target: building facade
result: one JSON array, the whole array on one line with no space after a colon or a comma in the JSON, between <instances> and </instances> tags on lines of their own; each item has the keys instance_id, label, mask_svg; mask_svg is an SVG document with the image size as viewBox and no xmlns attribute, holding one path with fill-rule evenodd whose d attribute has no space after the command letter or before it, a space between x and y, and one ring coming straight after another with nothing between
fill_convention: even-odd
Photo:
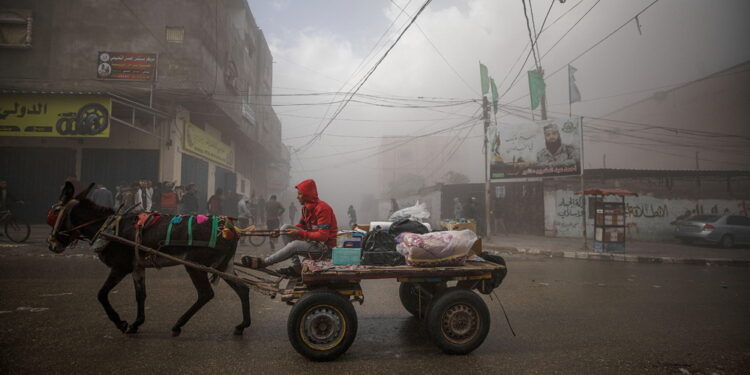
<instances>
[{"instance_id":1,"label":"building facade","mask_svg":"<svg viewBox=\"0 0 750 375\"><path fill-rule=\"evenodd\" d=\"M278 192L288 188L289 153L281 141L281 124L272 107L272 55L262 32L258 27L246 1L238 0L173 0L154 2L144 0L58 1L41 0L21 1L8 0L0 6L0 179L7 180L13 193L30 203L23 209L28 219L38 222L45 207L55 200L62 180L72 175L84 182L99 182L113 190L116 185L146 178L152 181L172 181L178 185L197 184L201 204L218 188L246 195Z\"/></svg>"}]
</instances>

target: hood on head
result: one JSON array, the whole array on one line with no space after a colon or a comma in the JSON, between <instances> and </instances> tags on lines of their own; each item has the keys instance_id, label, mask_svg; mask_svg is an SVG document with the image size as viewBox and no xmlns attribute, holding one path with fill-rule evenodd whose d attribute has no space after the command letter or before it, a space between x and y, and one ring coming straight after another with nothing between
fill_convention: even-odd
<instances>
[{"instance_id":1,"label":"hood on head","mask_svg":"<svg viewBox=\"0 0 750 375\"><path fill-rule=\"evenodd\" d=\"M316 185L313 179L308 179L301 182L294 187L301 193L303 198L306 203L314 202L318 200L318 194Z\"/></svg>"}]
</instances>

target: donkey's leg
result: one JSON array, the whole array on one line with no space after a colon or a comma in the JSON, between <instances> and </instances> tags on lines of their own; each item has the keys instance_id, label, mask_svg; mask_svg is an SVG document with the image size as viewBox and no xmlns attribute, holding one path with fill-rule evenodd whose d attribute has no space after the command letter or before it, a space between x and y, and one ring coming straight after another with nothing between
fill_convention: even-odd
<instances>
[{"instance_id":1,"label":"donkey's leg","mask_svg":"<svg viewBox=\"0 0 750 375\"><path fill-rule=\"evenodd\" d=\"M112 268L108 277L103 285L100 289L97 296L99 301L105 310L108 317L116 326L119 329L124 333L128 326L127 322L120 319L119 315L112 307L108 299L108 295L113 288L127 275L127 272L116 268Z\"/></svg>"},{"instance_id":2,"label":"donkey's leg","mask_svg":"<svg viewBox=\"0 0 750 375\"><path fill-rule=\"evenodd\" d=\"M136 266L132 274L137 305L137 315L136 319L128 328L126 333L131 334L137 333L139 326L143 324L145 320L145 311L144 313L146 295L145 278L145 268Z\"/></svg>"},{"instance_id":3,"label":"donkey's leg","mask_svg":"<svg viewBox=\"0 0 750 375\"><path fill-rule=\"evenodd\" d=\"M243 319L242 323L236 326L234 332L235 335L242 335L245 328L249 327L251 324L251 316L249 306L249 288L246 286L236 282L224 279L227 284L232 288L239 297L241 302L242 307Z\"/></svg>"},{"instance_id":4,"label":"donkey's leg","mask_svg":"<svg viewBox=\"0 0 750 375\"><path fill-rule=\"evenodd\" d=\"M186 269L197 291L198 295L197 301L182 315L172 329L172 336L177 336L181 333L181 329L198 310L210 300L214 297L214 294L206 272L191 268L186 266Z\"/></svg>"}]
</instances>

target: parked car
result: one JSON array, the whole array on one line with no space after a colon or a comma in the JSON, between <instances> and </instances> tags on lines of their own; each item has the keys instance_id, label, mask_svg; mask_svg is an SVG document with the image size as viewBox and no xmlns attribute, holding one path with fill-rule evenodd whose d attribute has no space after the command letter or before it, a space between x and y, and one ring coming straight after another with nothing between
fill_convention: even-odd
<instances>
[{"instance_id":1,"label":"parked car","mask_svg":"<svg viewBox=\"0 0 750 375\"><path fill-rule=\"evenodd\" d=\"M697 215L675 222L675 237L686 243L697 241L708 242L713 244L717 244L724 248L730 248L737 244L750 244L750 217L734 215Z\"/></svg>"}]
</instances>

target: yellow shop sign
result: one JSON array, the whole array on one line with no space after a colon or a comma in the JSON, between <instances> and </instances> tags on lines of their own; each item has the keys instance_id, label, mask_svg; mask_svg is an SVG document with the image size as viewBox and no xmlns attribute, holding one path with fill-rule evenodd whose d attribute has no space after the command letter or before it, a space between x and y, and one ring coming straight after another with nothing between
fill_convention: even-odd
<instances>
[{"instance_id":1,"label":"yellow shop sign","mask_svg":"<svg viewBox=\"0 0 750 375\"><path fill-rule=\"evenodd\" d=\"M234 165L234 156L232 148L210 134L206 132L190 122L186 122L185 126L184 141L183 146L185 150L192 152L224 166L232 168Z\"/></svg>"},{"instance_id":2,"label":"yellow shop sign","mask_svg":"<svg viewBox=\"0 0 750 375\"><path fill-rule=\"evenodd\" d=\"M73 95L69 96L57 95L0 95L0 136L66 137L109 137L110 127L111 99L105 96Z\"/></svg>"}]
</instances>

